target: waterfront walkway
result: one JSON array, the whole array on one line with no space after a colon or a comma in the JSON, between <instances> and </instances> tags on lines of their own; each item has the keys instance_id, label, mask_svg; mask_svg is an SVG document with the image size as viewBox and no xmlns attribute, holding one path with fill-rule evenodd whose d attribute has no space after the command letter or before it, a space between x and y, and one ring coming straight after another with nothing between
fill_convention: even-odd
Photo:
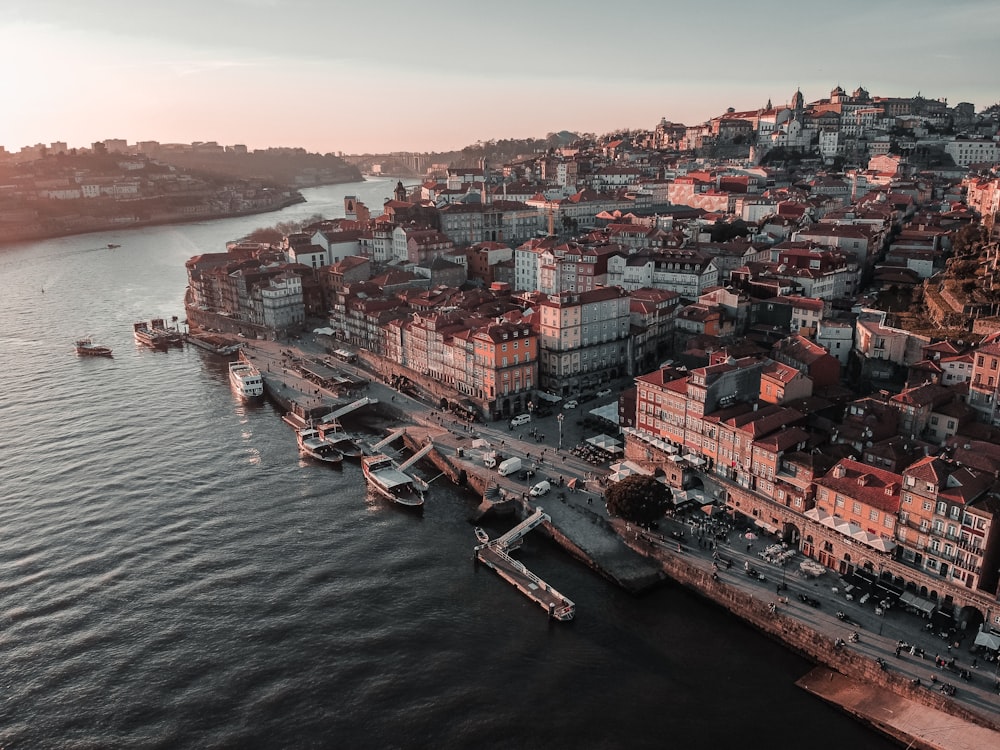
<instances>
[{"instance_id":1,"label":"waterfront walkway","mask_svg":"<svg viewBox=\"0 0 1000 750\"><path fill-rule=\"evenodd\" d=\"M699 510L661 522L659 530L648 532L607 516L599 477L603 472L559 447L560 430L563 446L570 448L585 439L580 409L561 411L530 423L542 438L537 438L524 429L511 432L506 423L470 424L373 380L369 392L411 424L424 427L441 453L457 461L459 448L468 471L482 471L481 451L471 449L474 439L485 440L505 457L518 456L536 465L536 475L527 480L486 472L507 491L525 496L532 483L547 477L554 490L544 499L554 532L564 537L563 543L589 559L591 566L633 591L660 581L667 557L675 556L711 575L716 551L733 562L730 567L718 566L718 584L737 594L773 604L775 613L832 640L845 639L855 628L861 634L860 642L846 644L845 649L874 663L876 657L886 660L888 669L907 679L920 680L920 690L936 691L943 682L957 687L952 702L1000 726L1000 702L997 663L977 662L967 650L972 633L957 650L925 627L927 621L895 607L876 615L874 601L866 605L844 598L844 586L832 571L812 580L797 574L798 554L785 569L762 560L758 553L769 540L746 541L733 532L728 542L714 548L697 544L699 532L704 538L708 518ZM296 375L287 365L291 350L286 343L253 341L247 349L270 385L284 398L309 409L335 406L337 399ZM954 726L954 743L926 741L926 747L965 747L959 740L962 726L976 726L949 715L949 723L934 730L944 733ZM969 679L962 679L959 672L935 665L935 655L956 660L953 668L964 670ZM305 339L294 346L308 354L322 354L322 347ZM869 701L889 690L874 684L858 685L855 689L869 691ZM896 645L901 641L923 651L924 659L903 650L896 657ZM749 578L744 569L746 563L763 572L764 580ZM337 366L364 378L372 375L353 366ZM850 626L834 616L842 610L859 626ZM991 731L989 746L1000 746L1000 735ZM671 531L685 534L680 551ZM799 593L820 604L814 607L799 600ZM567 484L573 478L583 490L569 491ZM788 589L776 592L779 581Z\"/></svg>"}]
</instances>

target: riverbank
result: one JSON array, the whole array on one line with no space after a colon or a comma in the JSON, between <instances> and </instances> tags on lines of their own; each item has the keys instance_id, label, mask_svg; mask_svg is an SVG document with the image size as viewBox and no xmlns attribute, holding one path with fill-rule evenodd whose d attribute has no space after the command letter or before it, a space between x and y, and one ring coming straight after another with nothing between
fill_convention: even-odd
<instances>
[{"instance_id":1,"label":"riverbank","mask_svg":"<svg viewBox=\"0 0 1000 750\"><path fill-rule=\"evenodd\" d=\"M55 231L43 230L18 234L10 227L5 228L4 232L0 237L0 247L22 243L67 237L123 230L127 230L187 223L194 221L210 221L271 213L305 202L307 200L296 190L291 198L268 207L249 210L203 215L179 214L159 217L155 219L132 221L126 223L110 219L103 222L95 222L84 228L75 228Z\"/></svg>"},{"instance_id":2,"label":"riverbank","mask_svg":"<svg viewBox=\"0 0 1000 750\"><path fill-rule=\"evenodd\" d=\"M761 562L762 541L745 542L736 529L728 529L724 542L708 544L708 518L699 510L661 522L659 531L646 531L606 514L599 482L594 482L594 469L562 449L544 447L499 423L495 425L470 424L372 379L369 393L380 399L376 414L396 427L408 426L408 447L413 449L431 439L436 448L427 456L442 477L468 489L477 500L493 485L520 507L522 517L541 504L552 520L543 526L548 535L575 558L628 591L638 593L667 580L682 585L795 652L841 676L865 699L851 703L841 702L836 692L822 696L886 735L925 748L964 747L962 737L981 736L980 729L1000 743L1000 702L990 669L974 670L971 678L958 684L957 698L939 692L937 683L958 682L957 671L943 670L932 661L894 652L901 641L928 655L945 649L934 633L924 630L924 621L898 610L878 614L843 596L843 586L830 571L819 581ZM304 341L302 351L274 342L253 342L249 354L268 352L259 363L273 398L284 407L323 411L345 401L303 382L285 367L274 373L274 357L317 355L318 344ZM924 736L914 724L890 725L876 710L887 694L947 717ZM534 478L501 477L482 463L484 447L502 450L504 456L518 456L537 468ZM530 483L548 477L555 490L542 498L528 498ZM558 424L570 446L580 439L570 419ZM766 569L766 575L751 578L744 572L750 565ZM863 634L858 644L844 643L853 627ZM833 613L845 609L852 623L849 627ZM714 557L721 549L728 564L723 568ZM344 365L343 369L358 375L358 368ZM875 659L886 660L885 669Z\"/></svg>"}]
</instances>

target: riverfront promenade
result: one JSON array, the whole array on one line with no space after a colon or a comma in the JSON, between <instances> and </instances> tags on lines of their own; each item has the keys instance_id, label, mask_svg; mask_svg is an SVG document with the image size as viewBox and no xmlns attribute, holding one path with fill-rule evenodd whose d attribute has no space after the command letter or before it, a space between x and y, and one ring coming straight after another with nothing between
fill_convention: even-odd
<instances>
[{"instance_id":1,"label":"riverfront promenade","mask_svg":"<svg viewBox=\"0 0 1000 750\"><path fill-rule=\"evenodd\" d=\"M958 748L1000 745L1000 701L997 666L969 653L973 633L957 649L925 627L927 621L896 607L876 615L874 601L865 605L844 598L844 585L832 571L812 580L798 575L799 554L784 568L763 561L759 554L770 539L745 540L740 529L727 529L722 519L711 520L699 509L661 521L655 531L645 531L607 515L599 485L590 481L587 491L569 491L555 482L576 479L581 487L587 478L606 473L559 448L557 414L531 422L544 437L542 443L530 438L525 430L511 432L505 422L471 425L373 379L365 394L380 399L380 415L432 437L438 452L467 471L490 477L508 492L525 494L532 483L546 477L553 481L553 491L538 500L552 519L551 528L557 540L600 572L634 591L661 581L663 573L722 605L760 629L848 677L826 680L803 678L801 686L855 713L883 731L914 741L913 747ZM287 343L250 341L247 352L264 374L269 390L304 408L324 410L352 399L325 394L286 366L290 351L315 356L323 352L315 342L304 340L291 347ZM481 451L471 448L475 439L485 439L505 456L518 456L538 464L535 478L500 477L482 466ZM586 437L580 422L582 410L562 411L563 447L570 448ZM889 691L904 702L880 715L865 711L882 706ZM932 710L947 718L924 727L901 717L932 716ZM903 650L896 656L896 645L901 641L924 651L924 659ZM860 633L860 641L834 648L836 639L846 640L853 629ZM368 379L371 374L353 366L337 364L338 368ZM935 666L935 655L955 660L954 669ZM938 690L941 684L954 685L957 694L949 699ZM745 566L750 564L764 575L764 581L746 575ZM848 625L834 615L841 610L858 625ZM800 593L819 603L813 607L799 600ZM886 660L885 672L875 666L876 657ZM732 562L729 567L717 563L716 554ZM724 532L718 547L713 533ZM902 723L887 723L894 716ZM777 592L779 582L788 587Z\"/></svg>"}]
</instances>

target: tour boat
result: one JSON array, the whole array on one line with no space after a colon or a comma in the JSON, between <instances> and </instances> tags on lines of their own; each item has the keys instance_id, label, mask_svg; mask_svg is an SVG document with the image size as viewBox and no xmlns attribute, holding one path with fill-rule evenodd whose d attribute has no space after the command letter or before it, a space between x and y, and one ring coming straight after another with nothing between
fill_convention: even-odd
<instances>
[{"instance_id":1,"label":"tour boat","mask_svg":"<svg viewBox=\"0 0 1000 750\"><path fill-rule=\"evenodd\" d=\"M121 247L121 245L120 244L108 243L107 246L108 249L116 249Z\"/></svg>"},{"instance_id":2,"label":"tour boat","mask_svg":"<svg viewBox=\"0 0 1000 750\"><path fill-rule=\"evenodd\" d=\"M259 399L264 393L263 379L259 370L251 363L240 360L229 364L229 379L234 390L243 400Z\"/></svg>"},{"instance_id":3,"label":"tour boat","mask_svg":"<svg viewBox=\"0 0 1000 750\"><path fill-rule=\"evenodd\" d=\"M362 470L368 484L375 492L384 498L400 505L414 507L422 506L424 502L423 493L427 487L426 483L402 470L392 458L383 454L362 457Z\"/></svg>"},{"instance_id":4,"label":"tour boat","mask_svg":"<svg viewBox=\"0 0 1000 750\"><path fill-rule=\"evenodd\" d=\"M318 431L311 427L306 427L297 431L297 441L301 452L318 461L329 464L340 464L343 460L343 455L330 443L321 437Z\"/></svg>"},{"instance_id":5,"label":"tour boat","mask_svg":"<svg viewBox=\"0 0 1000 750\"><path fill-rule=\"evenodd\" d=\"M343 431L338 422L318 425L318 429L322 437L335 446L335 447L344 457L358 459L362 457L364 452L356 440Z\"/></svg>"},{"instance_id":6,"label":"tour boat","mask_svg":"<svg viewBox=\"0 0 1000 750\"><path fill-rule=\"evenodd\" d=\"M77 355L82 356L112 357L112 350L108 347L100 345L94 344L90 338L83 338L75 341L75 348Z\"/></svg>"}]
</instances>

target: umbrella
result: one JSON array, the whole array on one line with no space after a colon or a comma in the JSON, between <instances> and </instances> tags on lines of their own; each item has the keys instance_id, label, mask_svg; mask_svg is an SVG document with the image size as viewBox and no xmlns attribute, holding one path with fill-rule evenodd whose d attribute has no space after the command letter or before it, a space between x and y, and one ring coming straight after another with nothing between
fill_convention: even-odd
<instances>
[{"instance_id":1,"label":"umbrella","mask_svg":"<svg viewBox=\"0 0 1000 750\"><path fill-rule=\"evenodd\" d=\"M745 538L752 541L758 539L757 535L752 532L746 532L744 536L745 536Z\"/></svg>"},{"instance_id":2,"label":"umbrella","mask_svg":"<svg viewBox=\"0 0 1000 750\"><path fill-rule=\"evenodd\" d=\"M711 516L718 510L717 506L711 503L701 506L701 510L708 515Z\"/></svg>"}]
</instances>

